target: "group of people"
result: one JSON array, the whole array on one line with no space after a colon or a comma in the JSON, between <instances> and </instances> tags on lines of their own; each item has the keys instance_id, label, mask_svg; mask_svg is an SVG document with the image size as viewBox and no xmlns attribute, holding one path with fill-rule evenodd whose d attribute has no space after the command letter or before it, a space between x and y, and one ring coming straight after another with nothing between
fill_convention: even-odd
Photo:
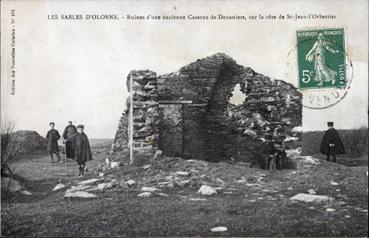
<instances>
[{"instance_id":1,"label":"group of people","mask_svg":"<svg viewBox=\"0 0 369 238\"><path fill-rule=\"evenodd\" d=\"M279 143L275 139L275 135L268 135L266 138L266 144L262 152L266 155L265 166L266 170L274 171L278 169L283 169L285 160L284 160L287 156L283 142ZM331 158L335 164L336 162L336 154L345 154L345 149L342 141L337 131L334 127L334 123L330 121L331 122L327 122L328 129L325 133L322 139L320 147L320 152L326 156L326 160L329 162Z\"/></svg>"},{"instance_id":2,"label":"group of people","mask_svg":"<svg viewBox=\"0 0 369 238\"><path fill-rule=\"evenodd\" d=\"M69 121L67 126L66 126L62 135L63 139L63 144L65 144L65 151L66 157L71 159L76 160L79 167L79 176L84 175L86 161L92 160L92 155L90 146L89 141L87 136L84 132L84 125L78 125L77 127L73 125L72 121ZM59 133L55 128L55 122L49 122L50 129L46 135L47 145L47 150L50 155L52 164L54 162L54 158L53 154L56 154L58 161L61 162L61 157L60 157L58 141L61 137Z\"/></svg>"}]
</instances>

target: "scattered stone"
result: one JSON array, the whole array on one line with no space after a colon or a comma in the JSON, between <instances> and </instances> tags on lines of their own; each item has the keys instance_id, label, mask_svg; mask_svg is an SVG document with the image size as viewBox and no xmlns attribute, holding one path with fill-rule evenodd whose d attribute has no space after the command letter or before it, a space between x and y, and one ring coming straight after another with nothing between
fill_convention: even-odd
<instances>
[{"instance_id":1,"label":"scattered stone","mask_svg":"<svg viewBox=\"0 0 369 238\"><path fill-rule=\"evenodd\" d=\"M169 195L165 193L160 193L162 192L158 193L157 194L164 197L169 197Z\"/></svg>"},{"instance_id":2,"label":"scattered stone","mask_svg":"<svg viewBox=\"0 0 369 238\"><path fill-rule=\"evenodd\" d=\"M187 186L190 182L190 180L179 180L181 181L176 181L176 184L181 187L183 188L183 187Z\"/></svg>"},{"instance_id":3,"label":"scattered stone","mask_svg":"<svg viewBox=\"0 0 369 238\"><path fill-rule=\"evenodd\" d=\"M336 189L337 193L338 192L342 191L340 189Z\"/></svg>"},{"instance_id":4,"label":"scattered stone","mask_svg":"<svg viewBox=\"0 0 369 238\"><path fill-rule=\"evenodd\" d=\"M136 196L141 197L147 198L150 197L152 195L151 192L144 192L139 194Z\"/></svg>"},{"instance_id":5,"label":"scattered stone","mask_svg":"<svg viewBox=\"0 0 369 238\"><path fill-rule=\"evenodd\" d=\"M53 189L52 191L57 191L65 188L66 186L64 184L60 183L58 183Z\"/></svg>"},{"instance_id":6,"label":"scattered stone","mask_svg":"<svg viewBox=\"0 0 369 238\"><path fill-rule=\"evenodd\" d=\"M308 193L312 195L316 195L317 194L315 190L314 189L311 189L307 190Z\"/></svg>"},{"instance_id":7,"label":"scattered stone","mask_svg":"<svg viewBox=\"0 0 369 238\"><path fill-rule=\"evenodd\" d=\"M209 199L201 198L189 198L190 201L206 201Z\"/></svg>"},{"instance_id":8,"label":"scattered stone","mask_svg":"<svg viewBox=\"0 0 369 238\"><path fill-rule=\"evenodd\" d=\"M333 186L335 186L339 185L339 184L333 181L332 180L330 184Z\"/></svg>"},{"instance_id":9,"label":"scattered stone","mask_svg":"<svg viewBox=\"0 0 369 238\"><path fill-rule=\"evenodd\" d=\"M174 176L170 175L169 175L165 177L165 180L169 181L173 181L174 180Z\"/></svg>"},{"instance_id":10,"label":"scattered stone","mask_svg":"<svg viewBox=\"0 0 369 238\"><path fill-rule=\"evenodd\" d=\"M168 186L167 185L171 182L159 182L158 181L157 186L162 187Z\"/></svg>"},{"instance_id":11,"label":"scattered stone","mask_svg":"<svg viewBox=\"0 0 369 238\"><path fill-rule=\"evenodd\" d=\"M77 186L71 186L71 188L67 190L66 189L66 193L73 193L79 191L86 190L90 188L90 185L79 185Z\"/></svg>"},{"instance_id":12,"label":"scattered stone","mask_svg":"<svg viewBox=\"0 0 369 238\"><path fill-rule=\"evenodd\" d=\"M292 187L288 187L287 190L292 191L294 189Z\"/></svg>"},{"instance_id":13,"label":"scattered stone","mask_svg":"<svg viewBox=\"0 0 369 238\"><path fill-rule=\"evenodd\" d=\"M188 176L189 174L189 172L183 171L178 171L175 173L181 176Z\"/></svg>"},{"instance_id":14,"label":"scattered stone","mask_svg":"<svg viewBox=\"0 0 369 238\"><path fill-rule=\"evenodd\" d=\"M243 179L239 180L235 180L234 182L239 183L245 183L247 181ZM252 186L253 186L253 185L252 184Z\"/></svg>"},{"instance_id":15,"label":"scattered stone","mask_svg":"<svg viewBox=\"0 0 369 238\"><path fill-rule=\"evenodd\" d=\"M307 202L325 202L332 201L333 199L333 198L326 196L320 195L316 195L301 193L298 194L290 198L290 200L293 200Z\"/></svg>"},{"instance_id":16,"label":"scattered stone","mask_svg":"<svg viewBox=\"0 0 369 238\"><path fill-rule=\"evenodd\" d=\"M308 209L312 210L317 208L312 206L308 208Z\"/></svg>"},{"instance_id":17,"label":"scattered stone","mask_svg":"<svg viewBox=\"0 0 369 238\"><path fill-rule=\"evenodd\" d=\"M99 189L97 190L104 191L105 191L112 188L113 186L113 182L108 182L106 183L102 183L98 184L97 188Z\"/></svg>"},{"instance_id":18,"label":"scattered stone","mask_svg":"<svg viewBox=\"0 0 369 238\"><path fill-rule=\"evenodd\" d=\"M300 139L297 137L293 137L287 136L284 140L284 142L296 141Z\"/></svg>"},{"instance_id":19,"label":"scattered stone","mask_svg":"<svg viewBox=\"0 0 369 238\"><path fill-rule=\"evenodd\" d=\"M77 184L81 185L91 185L96 183L100 181L100 179L91 179L83 181L82 181Z\"/></svg>"},{"instance_id":20,"label":"scattered stone","mask_svg":"<svg viewBox=\"0 0 369 238\"><path fill-rule=\"evenodd\" d=\"M219 226L221 227L217 227L211 228L212 233L213 232L224 232L228 230L226 227Z\"/></svg>"},{"instance_id":21,"label":"scattered stone","mask_svg":"<svg viewBox=\"0 0 369 238\"><path fill-rule=\"evenodd\" d=\"M345 215L345 218L350 218L350 216L349 215Z\"/></svg>"},{"instance_id":22,"label":"scattered stone","mask_svg":"<svg viewBox=\"0 0 369 238\"><path fill-rule=\"evenodd\" d=\"M21 190L20 192L21 194L29 196L33 194L32 193L26 190Z\"/></svg>"},{"instance_id":23,"label":"scattered stone","mask_svg":"<svg viewBox=\"0 0 369 238\"><path fill-rule=\"evenodd\" d=\"M126 182L125 183L130 187L134 186L135 184L136 186L136 181L132 179L131 179Z\"/></svg>"},{"instance_id":24,"label":"scattered stone","mask_svg":"<svg viewBox=\"0 0 369 238\"><path fill-rule=\"evenodd\" d=\"M146 192L153 192L161 190L160 189L153 187L143 187L142 186L141 191Z\"/></svg>"},{"instance_id":25,"label":"scattered stone","mask_svg":"<svg viewBox=\"0 0 369 238\"><path fill-rule=\"evenodd\" d=\"M168 183L166 187L170 188L174 188L174 183L169 183L169 185Z\"/></svg>"},{"instance_id":26,"label":"scattered stone","mask_svg":"<svg viewBox=\"0 0 369 238\"><path fill-rule=\"evenodd\" d=\"M336 210L332 208L327 208L326 211L329 212L335 212Z\"/></svg>"},{"instance_id":27,"label":"scattered stone","mask_svg":"<svg viewBox=\"0 0 369 238\"><path fill-rule=\"evenodd\" d=\"M64 198L77 198L84 199L97 198L97 196L91 193L90 193L83 191L68 192L68 190L67 190L64 196Z\"/></svg>"},{"instance_id":28,"label":"scattered stone","mask_svg":"<svg viewBox=\"0 0 369 238\"><path fill-rule=\"evenodd\" d=\"M100 173L99 171L98 176L101 177L105 176L105 174L101 172Z\"/></svg>"},{"instance_id":29,"label":"scattered stone","mask_svg":"<svg viewBox=\"0 0 369 238\"><path fill-rule=\"evenodd\" d=\"M302 157L299 157L303 159L305 163L309 163L313 165L317 165L321 163L318 161L319 160L310 156L300 156Z\"/></svg>"},{"instance_id":30,"label":"scattered stone","mask_svg":"<svg viewBox=\"0 0 369 238\"><path fill-rule=\"evenodd\" d=\"M249 202L253 202L252 203L257 201L254 199L251 200L249 200Z\"/></svg>"},{"instance_id":31,"label":"scattered stone","mask_svg":"<svg viewBox=\"0 0 369 238\"><path fill-rule=\"evenodd\" d=\"M146 170L149 169L151 166L151 164L149 164L142 167L145 171Z\"/></svg>"},{"instance_id":32,"label":"scattered stone","mask_svg":"<svg viewBox=\"0 0 369 238\"><path fill-rule=\"evenodd\" d=\"M111 169L118 169L120 166L120 162L111 162L110 165Z\"/></svg>"},{"instance_id":33,"label":"scattered stone","mask_svg":"<svg viewBox=\"0 0 369 238\"><path fill-rule=\"evenodd\" d=\"M217 190L210 186L206 185L202 185L198 191L197 193L201 193L200 194L209 196L217 193Z\"/></svg>"}]
</instances>

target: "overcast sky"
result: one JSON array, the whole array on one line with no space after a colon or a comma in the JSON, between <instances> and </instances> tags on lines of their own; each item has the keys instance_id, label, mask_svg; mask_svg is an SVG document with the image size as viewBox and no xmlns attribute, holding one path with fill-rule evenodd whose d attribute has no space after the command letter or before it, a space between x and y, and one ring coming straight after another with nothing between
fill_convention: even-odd
<instances>
[{"instance_id":1,"label":"overcast sky","mask_svg":"<svg viewBox=\"0 0 369 238\"><path fill-rule=\"evenodd\" d=\"M62 130L70 119L76 124L84 124L86 133L92 138L113 138L128 95L125 84L127 74L133 69L149 69L161 74L176 71L181 67L198 59L220 52L226 53L242 65L252 67L255 71L274 78L282 79L296 85L297 76L291 72L291 67L295 67L296 58L288 57L288 53L294 49L296 29L318 27L345 27L346 49L354 65L354 78L348 95L337 105L325 110L303 110L303 130L314 130L325 129L327 120L335 120L337 128L355 128L367 125L367 76L368 33L367 1L356 1L354 5L349 1L305 1L236 1L229 2L217 1L193 1L189 2L165 1L138 2L98 1L27 1L12 2L2 1L1 16L2 31L1 100L2 118L15 120L17 129L29 129L36 130L43 135L47 133L49 121L55 121L57 129ZM288 14L297 13L301 15L312 13L337 15L336 20L270 21L220 21L155 21L125 20L109 21L47 20L48 14L116 14L120 16L131 15L163 14L172 15L208 15L213 13L227 15ZM15 9L16 53L16 95L10 96L10 77L7 68L10 62L10 8Z\"/></svg>"}]
</instances>

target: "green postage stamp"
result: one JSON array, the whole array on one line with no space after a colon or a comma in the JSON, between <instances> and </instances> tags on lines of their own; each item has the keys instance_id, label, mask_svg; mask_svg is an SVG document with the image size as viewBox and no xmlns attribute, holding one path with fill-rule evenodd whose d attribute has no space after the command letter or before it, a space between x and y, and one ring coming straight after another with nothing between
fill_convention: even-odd
<instances>
[{"instance_id":1,"label":"green postage stamp","mask_svg":"<svg viewBox=\"0 0 369 238\"><path fill-rule=\"evenodd\" d=\"M334 29L308 30L297 31L297 49L298 71L298 80L300 89L321 88L344 88L346 85L346 65L345 60L346 56L345 49L345 45L344 28L336 28Z\"/></svg>"}]
</instances>

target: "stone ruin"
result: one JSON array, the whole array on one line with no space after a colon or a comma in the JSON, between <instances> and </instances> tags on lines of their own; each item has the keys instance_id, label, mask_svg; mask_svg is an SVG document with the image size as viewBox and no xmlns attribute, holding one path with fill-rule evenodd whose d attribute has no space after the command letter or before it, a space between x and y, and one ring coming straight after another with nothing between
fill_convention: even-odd
<instances>
[{"instance_id":1,"label":"stone ruin","mask_svg":"<svg viewBox=\"0 0 369 238\"><path fill-rule=\"evenodd\" d=\"M260 149L265 142L265 137L270 134L278 141L286 141L286 138L298 138L301 142L301 135L294 132L293 128L300 126L302 122L302 95L294 86L281 80L276 80L255 72L251 68L238 65L235 60L224 54L220 53L199 60L181 68L179 71L159 76L154 72L147 70L132 70L127 78L128 91L133 90L132 115L133 126L129 124L131 99L127 98L126 109L122 115L112 148L113 152L124 158L129 157L130 128L133 128L132 150L134 158L138 157L153 158L156 151L160 149L164 155L193 159L205 160L215 162L229 159L248 162L255 160ZM237 84L245 97L244 101L237 105L231 104L230 99ZM130 79L134 83L130 88Z\"/></svg>"}]
</instances>

